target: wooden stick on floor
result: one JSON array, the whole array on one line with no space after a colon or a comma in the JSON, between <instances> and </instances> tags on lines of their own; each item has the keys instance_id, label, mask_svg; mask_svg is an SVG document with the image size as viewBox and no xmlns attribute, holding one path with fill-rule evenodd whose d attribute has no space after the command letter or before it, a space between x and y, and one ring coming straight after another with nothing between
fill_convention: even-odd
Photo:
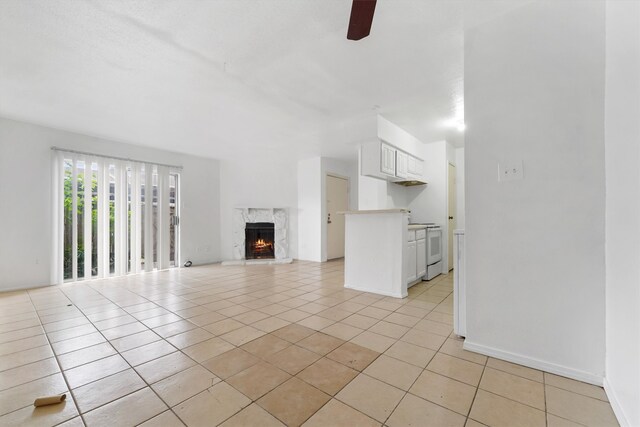
<instances>
[{"instance_id":1,"label":"wooden stick on floor","mask_svg":"<svg viewBox=\"0 0 640 427\"><path fill-rule=\"evenodd\" d=\"M63 402L66 398L66 394L59 394L61 395L56 395L37 398L34 402L34 406L37 407L49 405L56 404Z\"/></svg>"}]
</instances>

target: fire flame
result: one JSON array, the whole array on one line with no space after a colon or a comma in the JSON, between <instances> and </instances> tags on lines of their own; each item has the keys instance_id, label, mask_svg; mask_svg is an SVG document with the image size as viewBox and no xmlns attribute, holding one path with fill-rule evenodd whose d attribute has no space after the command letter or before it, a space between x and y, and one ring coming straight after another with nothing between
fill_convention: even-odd
<instances>
[{"instance_id":1,"label":"fire flame","mask_svg":"<svg viewBox=\"0 0 640 427\"><path fill-rule=\"evenodd\" d=\"M259 249L263 249L274 246L272 245L274 244L266 242L264 239L258 239L254 244L254 248Z\"/></svg>"}]
</instances>

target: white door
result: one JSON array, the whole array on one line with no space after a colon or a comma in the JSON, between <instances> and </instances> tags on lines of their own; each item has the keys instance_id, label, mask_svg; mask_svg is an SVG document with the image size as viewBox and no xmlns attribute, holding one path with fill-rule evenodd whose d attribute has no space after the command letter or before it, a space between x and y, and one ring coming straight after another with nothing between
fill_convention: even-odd
<instances>
[{"instance_id":1,"label":"white door","mask_svg":"<svg viewBox=\"0 0 640 427\"><path fill-rule=\"evenodd\" d=\"M453 250L453 246L454 236L453 232L456 227L456 169L454 165L449 164L448 167L448 270L451 271L454 265Z\"/></svg>"},{"instance_id":2,"label":"white door","mask_svg":"<svg viewBox=\"0 0 640 427\"><path fill-rule=\"evenodd\" d=\"M348 210L348 180L343 178L327 175L326 180L326 185L327 227L327 259L332 259L344 257L345 241L345 216L336 214L339 212Z\"/></svg>"}]
</instances>

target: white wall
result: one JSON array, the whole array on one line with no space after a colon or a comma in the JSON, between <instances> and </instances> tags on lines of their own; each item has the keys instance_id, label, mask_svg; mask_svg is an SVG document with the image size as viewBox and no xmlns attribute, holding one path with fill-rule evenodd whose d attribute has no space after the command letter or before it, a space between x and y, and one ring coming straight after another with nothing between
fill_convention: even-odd
<instances>
[{"instance_id":1,"label":"white wall","mask_svg":"<svg viewBox=\"0 0 640 427\"><path fill-rule=\"evenodd\" d=\"M455 148L456 164L456 229L465 229L465 174L464 152L464 148Z\"/></svg>"},{"instance_id":2,"label":"white wall","mask_svg":"<svg viewBox=\"0 0 640 427\"><path fill-rule=\"evenodd\" d=\"M398 208L406 208L408 205L407 195L404 187L384 180L361 175L358 175L358 210L365 210L389 209Z\"/></svg>"},{"instance_id":3,"label":"white wall","mask_svg":"<svg viewBox=\"0 0 640 427\"><path fill-rule=\"evenodd\" d=\"M640 167L640 18L640 2L608 1L606 6L607 22L606 91L605 114L606 206L606 390L621 425L640 426Z\"/></svg>"},{"instance_id":4,"label":"white wall","mask_svg":"<svg viewBox=\"0 0 640 427\"><path fill-rule=\"evenodd\" d=\"M604 99L605 11L603 2L561 1L541 1L529 3L493 20L465 30L465 145L466 201L467 333L466 348L595 383L602 383L605 365L604 170ZM524 181L498 182L498 161L524 160Z\"/></svg>"},{"instance_id":5,"label":"white wall","mask_svg":"<svg viewBox=\"0 0 640 427\"><path fill-rule=\"evenodd\" d=\"M288 208L289 216L289 257L298 258L298 250L297 195L298 191L297 180L297 166L295 162L288 160L281 160L253 158L248 158L241 160L220 160L220 208L221 256L223 260L232 260L232 212L235 207L270 208Z\"/></svg>"},{"instance_id":6,"label":"white wall","mask_svg":"<svg viewBox=\"0 0 640 427\"><path fill-rule=\"evenodd\" d=\"M346 161L332 158L316 157L298 161L298 232L299 239L298 252L298 259L320 262L327 261L327 234L326 219L327 215L326 196L326 175L331 174L349 179L349 209L357 209L358 201L358 171L356 161Z\"/></svg>"},{"instance_id":7,"label":"white wall","mask_svg":"<svg viewBox=\"0 0 640 427\"><path fill-rule=\"evenodd\" d=\"M181 243L181 263L188 258L196 264L219 261L219 195L218 190L219 170L218 161L110 141L82 135L0 118L0 224L4 224L0 242L0 290L50 285L50 279L52 236L51 219L51 186L52 146L94 153L184 166L181 176Z\"/></svg>"},{"instance_id":8,"label":"white wall","mask_svg":"<svg viewBox=\"0 0 640 427\"><path fill-rule=\"evenodd\" d=\"M302 260L322 262L322 191L322 159L319 157L309 159L301 160L298 164L297 168L298 190L298 236L299 240L298 247L298 258Z\"/></svg>"},{"instance_id":9,"label":"white wall","mask_svg":"<svg viewBox=\"0 0 640 427\"><path fill-rule=\"evenodd\" d=\"M326 176L331 174L348 179L349 193L349 210L357 210L358 200L358 165L357 160L349 161L323 157L321 160L321 203L322 209L320 217L321 229L321 261L327 261L327 209L326 180Z\"/></svg>"},{"instance_id":10,"label":"white wall","mask_svg":"<svg viewBox=\"0 0 640 427\"><path fill-rule=\"evenodd\" d=\"M377 115L377 135L379 139L385 141L406 152L415 154L423 143L414 136L405 130L381 116L382 115Z\"/></svg>"}]
</instances>

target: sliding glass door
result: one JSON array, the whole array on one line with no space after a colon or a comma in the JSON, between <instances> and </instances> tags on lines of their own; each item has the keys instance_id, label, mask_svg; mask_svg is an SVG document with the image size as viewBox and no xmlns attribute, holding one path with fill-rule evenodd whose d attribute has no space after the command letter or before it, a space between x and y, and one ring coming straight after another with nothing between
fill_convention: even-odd
<instances>
[{"instance_id":1,"label":"sliding glass door","mask_svg":"<svg viewBox=\"0 0 640 427\"><path fill-rule=\"evenodd\" d=\"M89 156L59 151L55 154L54 181L54 252L57 258L53 276L55 284L65 280L80 280L101 277L118 276L157 269L164 269L179 265L179 172L168 166Z\"/></svg>"},{"instance_id":2,"label":"sliding glass door","mask_svg":"<svg viewBox=\"0 0 640 427\"><path fill-rule=\"evenodd\" d=\"M169 258L170 266L173 267L179 266L179 244L178 246L180 232L179 223L180 218L179 213L178 192L179 176L176 172L169 175L169 207L170 211L169 228L170 226L169 235L170 242L169 243Z\"/></svg>"},{"instance_id":3,"label":"sliding glass door","mask_svg":"<svg viewBox=\"0 0 640 427\"><path fill-rule=\"evenodd\" d=\"M63 167L64 173L64 189L63 193L64 219L64 254L63 267L65 279L79 279L95 277L97 273L97 220L96 216L97 206L97 182L95 174L95 167L84 161L74 161L70 159L64 159Z\"/></svg>"}]
</instances>

